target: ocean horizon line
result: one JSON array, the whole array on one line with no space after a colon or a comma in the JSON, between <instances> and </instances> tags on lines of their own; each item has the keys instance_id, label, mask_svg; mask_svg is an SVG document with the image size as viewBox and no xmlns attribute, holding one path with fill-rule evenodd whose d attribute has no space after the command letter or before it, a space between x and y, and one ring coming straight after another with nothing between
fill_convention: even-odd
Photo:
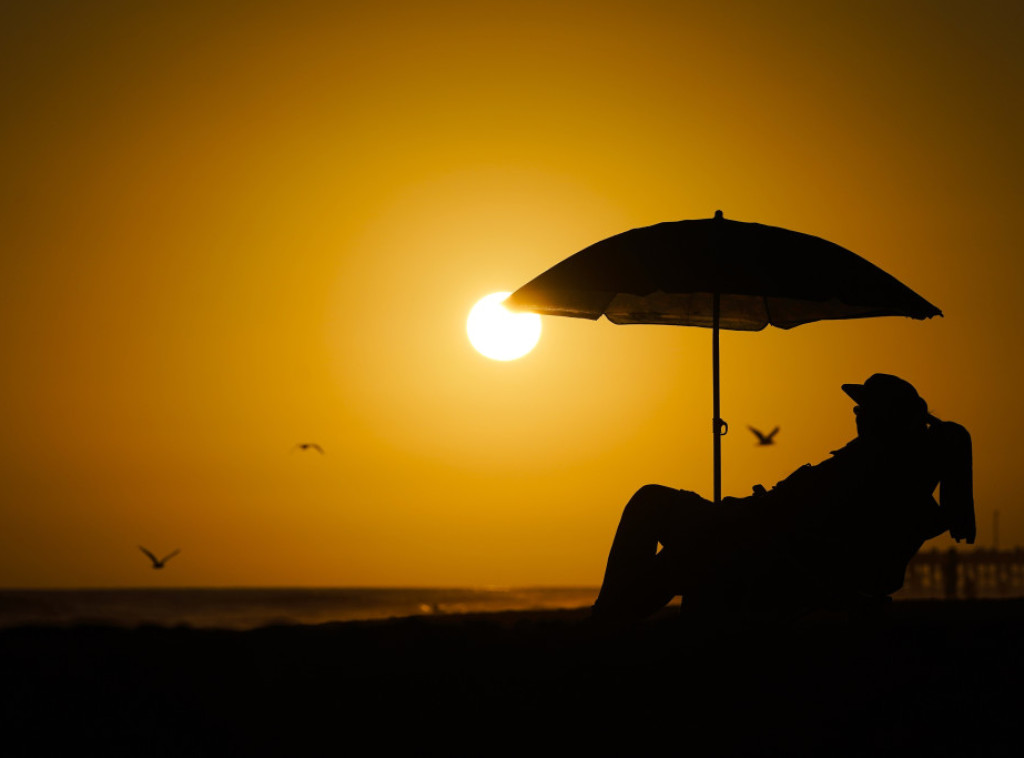
<instances>
[{"instance_id":1,"label":"ocean horizon line","mask_svg":"<svg viewBox=\"0 0 1024 758\"><path fill-rule=\"evenodd\" d=\"M0 628L33 625L66 625L93 623L133 627L146 625L246 629L278 624L316 624L330 622L528 610L572 609L592 605L599 589L593 587L438 588L434 587L250 587L58 588L0 589Z\"/></svg>"},{"instance_id":2,"label":"ocean horizon line","mask_svg":"<svg viewBox=\"0 0 1024 758\"><path fill-rule=\"evenodd\" d=\"M425 590L494 592L535 590L540 591L575 590L586 591L599 589L599 584L548 584L470 585L464 584L442 585L413 584L405 585L295 585L291 584L279 585L244 584L246 585L127 585L105 586L92 585L72 586L10 586L0 585L0 592L43 592L50 591L61 592L84 591L187 591L222 590L232 591L295 590L317 590L408 591Z\"/></svg>"}]
</instances>

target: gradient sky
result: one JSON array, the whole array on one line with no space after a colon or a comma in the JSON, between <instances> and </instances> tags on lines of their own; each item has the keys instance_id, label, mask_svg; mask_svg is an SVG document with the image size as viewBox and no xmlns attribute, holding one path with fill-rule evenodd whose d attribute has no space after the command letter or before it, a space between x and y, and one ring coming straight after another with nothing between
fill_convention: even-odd
<instances>
[{"instance_id":1,"label":"gradient sky","mask_svg":"<svg viewBox=\"0 0 1024 758\"><path fill-rule=\"evenodd\" d=\"M546 318L539 347L518 362L493 362L474 351L464 333L469 307L489 292L514 289L566 256L602 238L637 226L714 214L798 230L839 243L887 270L945 311L941 320L874 319L722 335L724 495L741 495L824 458L854 435L852 403L838 387L882 370L913 381L937 415L964 423L974 435L979 545L991 545L993 512L999 510L1000 546L1024 544L1020 473L1024 450L1022 251L1024 6L1017 2L530 2L11 2L0 5L0 236L0 586L597 585L623 502L642 483L658 482L711 495L710 331ZM183 552L159 574L149 569L138 546ZM774 447L757 448L745 425L782 427ZM319 442L327 455L292 450L297 442Z\"/></svg>"}]
</instances>

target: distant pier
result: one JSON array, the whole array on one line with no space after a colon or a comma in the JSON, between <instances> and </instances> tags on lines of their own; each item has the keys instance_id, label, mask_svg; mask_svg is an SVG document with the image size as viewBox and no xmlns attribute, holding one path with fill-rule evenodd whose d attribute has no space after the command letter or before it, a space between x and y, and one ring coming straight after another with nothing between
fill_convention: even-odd
<instances>
[{"instance_id":1,"label":"distant pier","mask_svg":"<svg viewBox=\"0 0 1024 758\"><path fill-rule=\"evenodd\" d=\"M944 550L938 548L918 553L908 567L903 588L894 596L907 599L928 598L967 599L1024 597L1024 549L1018 547L1012 550L980 549L969 551L959 551L954 548Z\"/></svg>"}]
</instances>

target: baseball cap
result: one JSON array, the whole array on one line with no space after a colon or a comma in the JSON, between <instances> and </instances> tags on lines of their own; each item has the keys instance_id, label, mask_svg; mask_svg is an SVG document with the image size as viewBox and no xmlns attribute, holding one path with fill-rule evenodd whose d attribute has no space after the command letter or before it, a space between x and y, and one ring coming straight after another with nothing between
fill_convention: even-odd
<instances>
[{"instance_id":1,"label":"baseball cap","mask_svg":"<svg viewBox=\"0 0 1024 758\"><path fill-rule=\"evenodd\" d=\"M928 416L927 405L910 383L894 375L877 373L870 377L862 384L842 384L842 390L864 409L888 415L903 416Z\"/></svg>"}]
</instances>

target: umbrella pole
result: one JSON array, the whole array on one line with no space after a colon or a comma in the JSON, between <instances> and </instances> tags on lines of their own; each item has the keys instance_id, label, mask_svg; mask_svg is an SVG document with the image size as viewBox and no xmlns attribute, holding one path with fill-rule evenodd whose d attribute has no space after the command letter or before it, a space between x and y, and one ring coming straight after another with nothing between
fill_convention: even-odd
<instances>
[{"instance_id":1,"label":"umbrella pole","mask_svg":"<svg viewBox=\"0 0 1024 758\"><path fill-rule=\"evenodd\" d=\"M727 431L727 426L720 417L720 388L719 365L719 330L720 308L720 295L716 291L713 295L712 355L713 407L713 453L714 501L717 505L721 500L721 438Z\"/></svg>"}]
</instances>

